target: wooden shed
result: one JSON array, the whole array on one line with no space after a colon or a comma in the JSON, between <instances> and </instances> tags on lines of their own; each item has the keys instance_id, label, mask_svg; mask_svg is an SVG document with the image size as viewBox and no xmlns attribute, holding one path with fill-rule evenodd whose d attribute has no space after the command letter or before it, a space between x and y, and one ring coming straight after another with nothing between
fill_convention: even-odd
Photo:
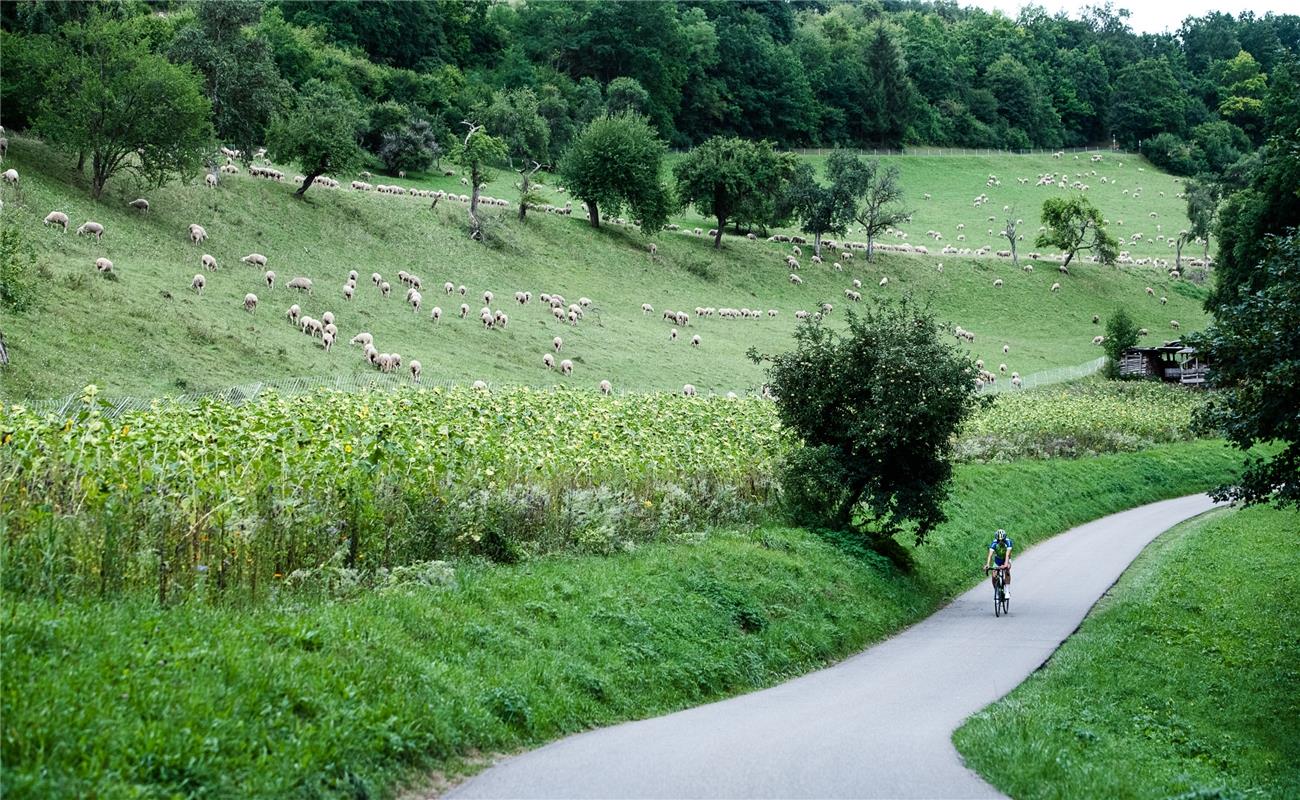
<instances>
[{"instance_id":1,"label":"wooden shed","mask_svg":"<svg viewBox=\"0 0 1300 800\"><path fill-rule=\"evenodd\" d=\"M1128 348L1124 351L1119 364L1120 377L1138 377L1157 378L1166 382L1200 386L1205 383L1209 365L1194 349L1176 340L1166 342L1160 346Z\"/></svg>"}]
</instances>

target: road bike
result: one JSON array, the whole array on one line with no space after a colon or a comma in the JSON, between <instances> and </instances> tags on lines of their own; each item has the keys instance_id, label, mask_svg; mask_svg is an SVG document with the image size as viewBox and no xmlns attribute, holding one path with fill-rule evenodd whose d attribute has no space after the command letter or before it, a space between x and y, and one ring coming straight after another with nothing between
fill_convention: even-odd
<instances>
[{"instance_id":1,"label":"road bike","mask_svg":"<svg viewBox=\"0 0 1300 800\"><path fill-rule=\"evenodd\" d=\"M1009 613L1009 599L1005 591L1005 577L1008 566L985 567L985 572L993 571L994 610L996 617Z\"/></svg>"}]
</instances>

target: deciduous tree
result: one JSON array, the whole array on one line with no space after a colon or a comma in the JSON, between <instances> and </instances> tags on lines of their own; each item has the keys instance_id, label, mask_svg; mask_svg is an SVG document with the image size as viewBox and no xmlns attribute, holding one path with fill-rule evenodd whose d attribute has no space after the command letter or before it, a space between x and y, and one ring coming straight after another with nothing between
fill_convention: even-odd
<instances>
[{"instance_id":1,"label":"deciduous tree","mask_svg":"<svg viewBox=\"0 0 1300 800\"><path fill-rule=\"evenodd\" d=\"M292 109L281 114L272 125L268 138L269 150L276 161L297 163L305 174L305 179L295 194L301 198L318 176L331 172L342 174L360 164L364 154L357 141L363 125L363 118L356 102L338 87L319 81L311 81L300 92Z\"/></svg>"},{"instance_id":2,"label":"deciduous tree","mask_svg":"<svg viewBox=\"0 0 1300 800\"><path fill-rule=\"evenodd\" d=\"M1101 264L1114 265L1118 255L1118 241L1106 231L1101 212L1082 197L1065 198L1057 197L1044 201L1041 218L1046 230L1038 235L1035 245L1041 248L1055 247L1066 255L1062 266L1067 266L1078 253L1085 250L1091 250Z\"/></svg>"},{"instance_id":3,"label":"deciduous tree","mask_svg":"<svg viewBox=\"0 0 1300 800\"><path fill-rule=\"evenodd\" d=\"M778 153L769 142L754 142L736 138L714 137L693 149L674 168L678 200L683 206L692 205L702 214L716 218L715 248L720 248L724 229L728 221L734 220L746 209L764 204L780 189L793 173L795 159L790 153Z\"/></svg>"},{"instance_id":4,"label":"deciduous tree","mask_svg":"<svg viewBox=\"0 0 1300 800\"><path fill-rule=\"evenodd\" d=\"M651 233L664 227L670 205L669 195L660 178L665 146L645 118L631 113L612 116L606 115L595 120L578 135L560 166L560 171L571 194L586 204L592 226L599 227L601 208L615 215L625 207L639 220L642 232Z\"/></svg>"}]
</instances>

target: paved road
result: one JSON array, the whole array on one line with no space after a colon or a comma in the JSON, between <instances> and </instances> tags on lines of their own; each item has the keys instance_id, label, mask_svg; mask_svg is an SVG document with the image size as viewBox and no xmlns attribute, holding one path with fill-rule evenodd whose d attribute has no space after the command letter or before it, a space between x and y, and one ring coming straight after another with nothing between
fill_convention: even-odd
<instances>
[{"instance_id":1,"label":"paved road","mask_svg":"<svg viewBox=\"0 0 1300 800\"><path fill-rule=\"evenodd\" d=\"M834 666L772 688L661 717L586 732L505 761L451 792L457 798L584 798L913 797L938 798L997 797L998 792L965 767L950 741L951 732L968 716L1001 697L1026 678L1075 630L1091 607L1149 542L1174 524L1213 508L1207 496L1192 496L1144 506L1079 526L1015 557L1010 617L993 618L990 587L983 583L912 628ZM972 553L972 562L982 561L983 553Z\"/></svg>"}]
</instances>

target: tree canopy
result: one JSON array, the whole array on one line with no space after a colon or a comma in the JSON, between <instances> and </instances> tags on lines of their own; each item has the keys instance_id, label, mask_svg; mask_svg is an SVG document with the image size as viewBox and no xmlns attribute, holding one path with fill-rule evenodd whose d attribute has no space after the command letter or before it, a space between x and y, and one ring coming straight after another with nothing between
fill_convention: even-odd
<instances>
[{"instance_id":1,"label":"tree canopy","mask_svg":"<svg viewBox=\"0 0 1300 800\"><path fill-rule=\"evenodd\" d=\"M599 228L601 209L613 215L626 208L637 219L643 232L650 233L660 230L666 223L670 204L669 194L661 182L662 162L666 148L646 119L636 114L625 113L613 116L605 115L595 120L578 135L559 168L571 195L587 204L591 225Z\"/></svg>"},{"instance_id":2,"label":"tree canopy","mask_svg":"<svg viewBox=\"0 0 1300 800\"><path fill-rule=\"evenodd\" d=\"M280 114L271 127L268 138L269 151L280 162L297 163L306 176L296 195L302 196L317 177L331 172L342 173L361 163L363 153L357 139L364 120L354 100L338 87L315 80L299 94L292 109Z\"/></svg>"},{"instance_id":3,"label":"tree canopy","mask_svg":"<svg viewBox=\"0 0 1300 800\"><path fill-rule=\"evenodd\" d=\"M720 248L726 223L742 216L766 223L773 213L774 199L791 176L796 162L792 154L777 152L769 142L754 142L737 138L714 137L694 148L674 168L677 198L682 206L693 205L702 215L714 217L717 221L714 248Z\"/></svg>"},{"instance_id":4,"label":"tree canopy","mask_svg":"<svg viewBox=\"0 0 1300 800\"><path fill-rule=\"evenodd\" d=\"M1051 197L1043 203L1041 217L1045 230L1039 234L1035 245L1042 248L1054 247L1066 254L1062 266L1067 266L1080 251L1091 250L1101 264L1114 264L1118 256L1118 241L1106 231L1101 212L1085 199L1080 197Z\"/></svg>"}]
</instances>

